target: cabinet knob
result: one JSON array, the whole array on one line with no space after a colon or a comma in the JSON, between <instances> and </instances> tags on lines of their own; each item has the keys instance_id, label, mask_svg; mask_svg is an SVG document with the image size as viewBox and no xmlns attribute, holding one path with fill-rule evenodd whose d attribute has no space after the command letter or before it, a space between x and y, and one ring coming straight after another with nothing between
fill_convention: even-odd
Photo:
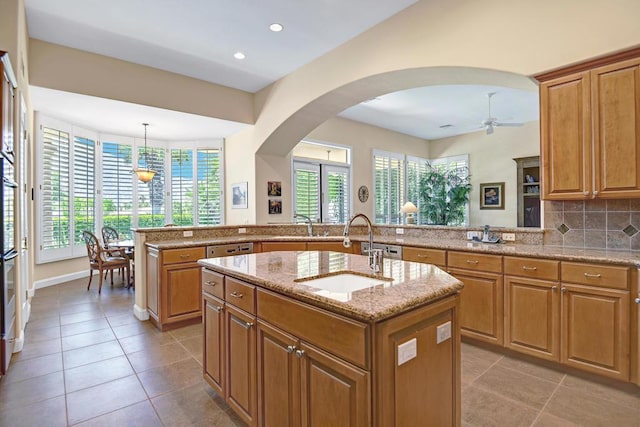
<instances>
[{"instance_id":1,"label":"cabinet knob","mask_svg":"<svg viewBox=\"0 0 640 427\"><path fill-rule=\"evenodd\" d=\"M589 196L590 192L589 194L589 191L584 191L583 194L585 196Z\"/></svg>"},{"instance_id":2,"label":"cabinet knob","mask_svg":"<svg viewBox=\"0 0 640 427\"><path fill-rule=\"evenodd\" d=\"M223 311L223 307L219 306L213 306L213 308L217 313L221 313Z\"/></svg>"},{"instance_id":3,"label":"cabinet knob","mask_svg":"<svg viewBox=\"0 0 640 427\"><path fill-rule=\"evenodd\" d=\"M230 294L231 296L237 298L241 298L239 299L243 298L243 294L235 291Z\"/></svg>"},{"instance_id":4,"label":"cabinet knob","mask_svg":"<svg viewBox=\"0 0 640 427\"><path fill-rule=\"evenodd\" d=\"M296 350L295 353L297 357L302 358L305 353L305 351L303 350Z\"/></svg>"},{"instance_id":5,"label":"cabinet knob","mask_svg":"<svg viewBox=\"0 0 640 427\"><path fill-rule=\"evenodd\" d=\"M251 322L244 322L244 325L242 325L246 328L244 329L250 329L254 324Z\"/></svg>"},{"instance_id":6,"label":"cabinet knob","mask_svg":"<svg viewBox=\"0 0 640 427\"><path fill-rule=\"evenodd\" d=\"M594 197L598 195L598 191L597 190L593 192Z\"/></svg>"},{"instance_id":7,"label":"cabinet knob","mask_svg":"<svg viewBox=\"0 0 640 427\"><path fill-rule=\"evenodd\" d=\"M296 349L296 347L292 345L288 345L286 350L289 354L293 353Z\"/></svg>"},{"instance_id":8,"label":"cabinet knob","mask_svg":"<svg viewBox=\"0 0 640 427\"><path fill-rule=\"evenodd\" d=\"M552 291L556 291L558 288L558 286L552 286L551 289Z\"/></svg>"},{"instance_id":9,"label":"cabinet knob","mask_svg":"<svg viewBox=\"0 0 640 427\"><path fill-rule=\"evenodd\" d=\"M640 304L640 298L635 298L635 300L634 300L636 304Z\"/></svg>"},{"instance_id":10,"label":"cabinet knob","mask_svg":"<svg viewBox=\"0 0 640 427\"><path fill-rule=\"evenodd\" d=\"M567 291L567 289L563 287L562 290L561 288L562 293L566 293Z\"/></svg>"}]
</instances>

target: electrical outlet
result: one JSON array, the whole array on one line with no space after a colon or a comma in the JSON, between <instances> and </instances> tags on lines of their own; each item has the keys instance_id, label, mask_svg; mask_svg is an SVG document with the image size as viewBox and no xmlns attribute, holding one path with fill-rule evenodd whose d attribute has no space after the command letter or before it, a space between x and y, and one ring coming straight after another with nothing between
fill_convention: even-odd
<instances>
[{"instance_id":1,"label":"electrical outlet","mask_svg":"<svg viewBox=\"0 0 640 427\"><path fill-rule=\"evenodd\" d=\"M398 366L399 366L416 357L417 355L417 340L418 339L414 338L404 343L397 346L397 350Z\"/></svg>"},{"instance_id":2,"label":"electrical outlet","mask_svg":"<svg viewBox=\"0 0 640 427\"><path fill-rule=\"evenodd\" d=\"M245 229L247 228L238 228L238 233L241 234L245 234L247 230Z\"/></svg>"},{"instance_id":3,"label":"electrical outlet","mask_svg":"<svg viewBox=\"0 0 640 427\"><path fill-rule=\"evenodd\" d=\"M404 233L404 229L402 228L396 228L396 234L399 235L403 235Z\"/></svg>"},{"instance_id":4,"label":"electrical outlet","mask_svg":"<svg viewBox=\"0 0 640 427\"><path fill-rule=\"evenodd\" d=\"M183 231L183 237L192 237L193 235L193 231L189 230L187 231Z\"/></svg>"},{"instance_id":5,"label":"electrical outlet","mask_svg":"<svg viewBox=\"0 0 640 427\"><path fill-rule=\"evenodd\" d=\"M437 344L438 344L451 338L451 321L449 321L437 327Z\"/></svg>"},{"instance_id":6,"label":"electrical outlet","mask_svg":"<svg viewBox=\"0 0 640 427\"><path fill-rule=\"evenodd\" d=\"M515 241L515 233L502 233L501 237L503 241Z\"/></svg>"},{"instance_id":7,"label":"electrical outlet","mask_svg":"<svg viewBox=\"0 0 640 427\"><path fill-rule=\"evenodd\" d=\"M467 240L471 240L475 237L480 238L482 237L482 232L478 231L467 231Z\"/></svg>"}]
</instances>

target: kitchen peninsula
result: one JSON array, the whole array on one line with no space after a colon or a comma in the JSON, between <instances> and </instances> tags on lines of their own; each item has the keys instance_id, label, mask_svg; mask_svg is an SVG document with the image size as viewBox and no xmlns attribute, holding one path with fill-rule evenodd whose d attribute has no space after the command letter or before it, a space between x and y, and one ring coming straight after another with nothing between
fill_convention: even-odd
<instances>
[{"instance_id":1,"label":"kitchen peninsula","mask_svg":"<svg viewBox=\"0 0 640 427\"><path fill-rule=\"evenodd\" d=\"M279 251L198 260L202 267L203 313L205 334L204 357L204 376L208 382L248 425L338 425L377 426L410 425L417 420L429 420L434 425L460 425L460 340L458 320L459 292L463 284L434 265L387 259L383 260L382 274L372 276L367 257L339 252L321 251Z\"/></svg>"}]
</instances>

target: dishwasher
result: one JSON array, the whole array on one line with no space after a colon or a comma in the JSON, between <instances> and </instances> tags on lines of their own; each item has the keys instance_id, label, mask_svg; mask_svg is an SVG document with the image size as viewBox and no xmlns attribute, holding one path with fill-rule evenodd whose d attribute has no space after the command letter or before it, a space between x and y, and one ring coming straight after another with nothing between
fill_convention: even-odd
<instances>
[{"instance_id":1,"label":"dishwasher","mask_svg":"<svg viewBox=\"0 0 640 427\"><path fill-rule=\"evenodd\" d=\"M373 242L373 249L381 249L385 258L391 259L395 259L402 260L402 247L397 245L385 244L381 243L377 243ZM362 242L361 247L361 254L365 255L369 249L369 242Z\"/></svg>"},{"instance_id":2,"label":"dishwasher","mask_svg":"<svg viewBox=\"0 0 640 427\"><path fill-rule=\"evenodd\" d=\"M221 257L253 253L253 243L241 243L239 244L231 244L217 245L207 246L206 251L207 258Z\"/></svg>"}]
</instances>

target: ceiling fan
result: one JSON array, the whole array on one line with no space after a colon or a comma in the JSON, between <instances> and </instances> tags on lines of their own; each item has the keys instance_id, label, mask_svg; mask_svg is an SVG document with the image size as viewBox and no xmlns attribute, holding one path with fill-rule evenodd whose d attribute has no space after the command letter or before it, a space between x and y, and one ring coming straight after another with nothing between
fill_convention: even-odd
<instances>
[{"instance_id":1,"label":"ceiling fan","mask_svg":"<svg viewBox=\"0 0 640 427\"><path fill-rule=\"evenodd\" d=\"M489 111L488 118L487 118L481 122L485 129L487 135L491 135L494 131L494 127L518 127L523 126L523 123L511 123L499 122L497 118L491 116L491 99L497 92L492 92L487 94L488 98L488 103Z\"/></svg>"}]
</instances>

